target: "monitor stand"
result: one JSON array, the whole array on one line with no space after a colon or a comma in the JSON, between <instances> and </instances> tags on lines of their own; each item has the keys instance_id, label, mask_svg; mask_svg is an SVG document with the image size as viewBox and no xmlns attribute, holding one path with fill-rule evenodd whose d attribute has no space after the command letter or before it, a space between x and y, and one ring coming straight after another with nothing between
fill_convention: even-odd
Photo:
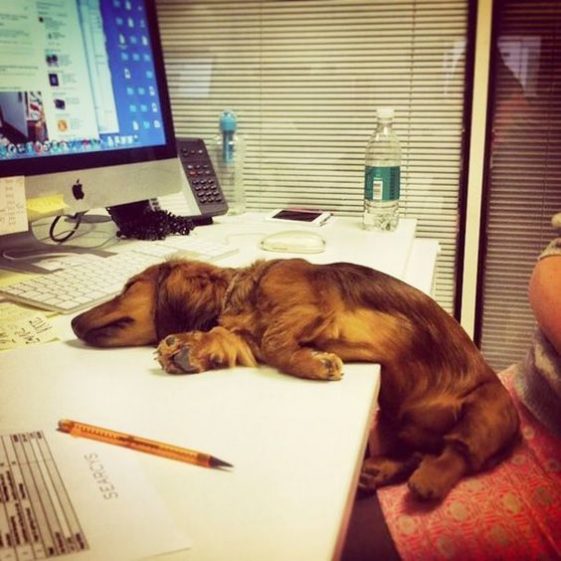
<instances>
[{"instance_id":1,"label":"monitor stand","mask_svg":"<svg viewBox=\"0 0 561 561\"><path fill-rule=\"evenodd\" d=\"M34 236L30 223L28 231L5 235L1 237L0 264L0 269L7 269L19 272L38 273L48 273L53 271L53 267L42 266L41 262L48 258L67 257L71 255L76 255L88 253L103 256L114 255L109 251L82 247L64 244L49 244L41 242Z\"/></svg>"}]
</instances>

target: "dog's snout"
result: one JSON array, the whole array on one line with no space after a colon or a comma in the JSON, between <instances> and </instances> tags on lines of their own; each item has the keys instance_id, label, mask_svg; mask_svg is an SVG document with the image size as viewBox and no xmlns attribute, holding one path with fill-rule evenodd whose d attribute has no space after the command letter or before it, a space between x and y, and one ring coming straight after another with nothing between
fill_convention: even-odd
<instances>
[{"instance_id":1,"label":"dog's snout","mask_svg":"<svg viewBox=\"0 0 561 561\"><path fill-rule=\"evenodd\" d=\"M100 347L135 346L153 344L157 341L155 327L150 307L145 307L130 305L126 307L121 299L116 298L93 308L74 317L71 321L71 327L75 335L90 345Z\"/></svg>"}]
</instances>

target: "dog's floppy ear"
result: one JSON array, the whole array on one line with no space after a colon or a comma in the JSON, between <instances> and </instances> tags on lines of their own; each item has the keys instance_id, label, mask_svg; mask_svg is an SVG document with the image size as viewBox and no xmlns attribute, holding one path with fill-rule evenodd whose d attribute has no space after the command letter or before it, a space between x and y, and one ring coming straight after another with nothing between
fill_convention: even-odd
<instances>
[{"instance_id":1,"label":"dog's floppy ear","mask_svg":"<svg viewBox=\"0 0 561 561\"><path fill-rule=\"evenodd\" d=\"M229 282L227 271L205 263L191 262L169 262L161 266L158 283L155 318L157 334L160 340L170 334L199 330L206 331L216 325L218 317L221 311L223 297Z\"/></svg>"}]
</instances>

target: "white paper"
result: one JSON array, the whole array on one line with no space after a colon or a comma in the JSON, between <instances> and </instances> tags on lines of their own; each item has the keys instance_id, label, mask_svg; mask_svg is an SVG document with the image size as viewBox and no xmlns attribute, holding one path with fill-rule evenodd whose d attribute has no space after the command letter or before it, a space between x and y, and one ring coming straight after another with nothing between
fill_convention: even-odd
<instances>
[{"instance_id":1,"label":"white paper","mask_svg":"<svg viewBox=\"0 0 561 561\"><path fill-rule=\"evenodd\" d=\"M0 510L0 561L54 558L60 557L67 561L124 561L138 559L188 548L191 542L180 534L158 495L146 479L135 457L136 452L50 430L0 434L0 495L4 508Z\"/></svg>"},{"instance_id":2,"label":"white paper","mask_svg":"<svg viewBox=\"0 0 561 561\"><path fill-rule=\"evenodd\" d=\"M0 302L0 350L5 350L29 345L49 342L58 339L58 335L54 327L44 313L33 309L19 306L10 302Z\"/></svg>"},{"instance_id":3,"label":"white paper","mask_svg":"<svg viewBox=\"0 0 561 561\"><path fill-rule=\"evenodd\" d=\"M25 181L23 176L0 178L0 235L22 232L28 230L28 224L25 195Z\"/></svg>"}]
</instances>

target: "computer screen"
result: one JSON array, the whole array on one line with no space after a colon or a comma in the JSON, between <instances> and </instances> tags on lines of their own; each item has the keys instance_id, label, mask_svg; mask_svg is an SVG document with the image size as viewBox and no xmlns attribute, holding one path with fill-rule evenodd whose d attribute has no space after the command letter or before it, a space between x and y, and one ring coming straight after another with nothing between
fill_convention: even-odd
<instances>
[{"instance_id":1,"label":"computer screen","mask_svg":"<svg viewBox=\"0 0 561 561\"><path fill-rule=\"evenodd\" d=\"M146 199L177 191L182 187L182 172L177 157L154 0L18 0L0 2L0 177L25 176L25 191L28 198L50 195L62 195L66 214Z\"/></svg>"}]
</instances>

